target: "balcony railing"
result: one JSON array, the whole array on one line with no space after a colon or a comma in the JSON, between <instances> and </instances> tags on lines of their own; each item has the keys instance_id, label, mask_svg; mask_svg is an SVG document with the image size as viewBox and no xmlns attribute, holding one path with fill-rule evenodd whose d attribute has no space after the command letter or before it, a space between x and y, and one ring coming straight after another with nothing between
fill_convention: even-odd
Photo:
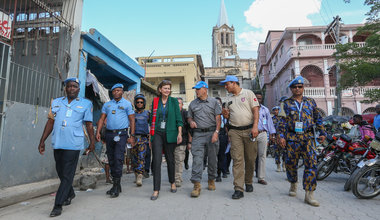
<instances>
[{"instance_id":1,"label":"balcony railing","mask_svg":"<svg viewBox=\"0 0 380 220\"><path fill-rule=\"evenodd\" d=\"M342 97L353 97L355 94L356 96L357 97L364 97L364 93L367 91L369 91L379 88L377 87L359 87L355 88L350 88L342 90ZM324 87L305 87L303 95L308 97L317 98L323 98L326 96ZM329 96L331 97L335 97L336 88L330 88L329 91Z\"/></svg>"},{"instance_id":2,"label":"balcony railing","mask_svg":"<svg viewBox=\"0 0 380 220\"><path fill-rule=\"evenodd\" d=\"M325 96L325 88L323 87L305 87L303 95L307 97L320 98L326 97Z\"/></svg>"},{"instance_id":3,"label":"balcony railing","mask_svg":"<svg viewBox=\"0 0 380 220\"><path fill-rule=\"evenodd\" d=\"M304 50L334 50L335 48L335 44L313 44L309 45L302 45L292 46L291 49ZM357 46L359 47L363 47L365 44L365 42L356 42Z\"/></svg>"}]
</instances>

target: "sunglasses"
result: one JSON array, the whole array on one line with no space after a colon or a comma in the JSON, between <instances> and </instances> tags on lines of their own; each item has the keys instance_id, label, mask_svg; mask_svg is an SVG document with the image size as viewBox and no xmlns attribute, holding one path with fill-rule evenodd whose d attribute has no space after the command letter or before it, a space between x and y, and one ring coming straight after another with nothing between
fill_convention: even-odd
<instances>
[{"instance_id":1,"label":"sunglasses","mask_svg":"<svg viewBox=\"0 0 380 220\"><path fill-rule=\"evenodd\" d=\"M143 104L144 102L139 101L137 102L135 103L137 104Z\"/></svg>"},{"instance_id":2,"label":"sunglasses","mask_svg":"<svg viewBox=\"0 0 380 220\"><path fill-rule=\"evenodd\" d=\"M292 86L291 88L293 89L298 88L299 89L303 88L303 86Z\"/></svg>"}]
</instances>

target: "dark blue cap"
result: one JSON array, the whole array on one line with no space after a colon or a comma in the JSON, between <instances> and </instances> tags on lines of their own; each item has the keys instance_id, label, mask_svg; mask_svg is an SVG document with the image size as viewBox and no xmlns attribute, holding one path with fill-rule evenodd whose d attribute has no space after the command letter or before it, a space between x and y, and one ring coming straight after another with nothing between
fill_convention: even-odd
<instances>
[{"instance_id":1,"label":"dark blue cap","mask_svg":"<svg viewBox=\"0 0 380 220\"><path fill-rule=\"evenodd\" d=\"M191 88L194 89L207 88L208 90L208 86L207 83L203 81L201 81L197 82L197 84L193 87Z\"/></svg>"}]
</instances>

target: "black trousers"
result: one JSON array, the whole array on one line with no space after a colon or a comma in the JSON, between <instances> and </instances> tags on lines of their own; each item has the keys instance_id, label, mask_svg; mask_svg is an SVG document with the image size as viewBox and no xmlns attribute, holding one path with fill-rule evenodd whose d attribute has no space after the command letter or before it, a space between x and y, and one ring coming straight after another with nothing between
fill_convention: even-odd
<instances>
[{"instance_id":1,"label":"black trousers","mask_svg":"<svg viewBox=\"0 0 380 220\"><path fill-rule=\"evenodd\" d=\"M144 168L147 173L149 174L149 172L151 168L151 148L150 150L149 145L146 150L145 159L145 168Z\"/></svg>"},{"instance_id":2,"label":"black trousers","mask_svg":"<svg viewBox=\"0 0 380 220\"><path fill-rule=\"evenodd\" d=\"M187 165L188 165L189 155L189 150L187 148L187 144L186 146L185 155L184 164Z\"/></svg>"},{"instance_id":3,"label":"black trousers","mask_svg":"<svg viewBox=\"0 0 380 220\"><path fill-rule=\"evenodd\" d=\"M56 194L55 202L55 206L61 206L66 199L74 194L74 191L72 185L77 165L79 157L80 151L78 150L74 150L54 149L54 156L56 163L56 169L58 176L60 180L60 184L58 190Z\"/></svg>"},{"instance_id":4,"label":"black trousers","mask_svg":"<svg viewBox=\"0 0 380 220\"><path fill-rule=\"evenodd\" d=\"M107 151L106 151L110 167L111 172L111 176L114 178L121 178L124 161L124 157L128 136L127 131L123 131L119 136L120 136L120 140L116 142L114 141L114 137L118 135L118 133L111 132L107 131L106 134L106 143Z\"/></svg>"},{"instance_id":5,"label":"black trousers","mask_svg":"<svg viewBox=\"0 0 380 220\"><path fill-rule=\"evenodd\" d=\"M175 143L167 143L166 133L161 132L159 131L155 131L154 139L152 144L153 164L153 189L154 191L158 191L160 190L161 182L161 170L162 156L162 152L164 152L166 161L167 163L167 169L169 180L171 184L175 182L175 162L174 155L175 147L178 145Z\"/></svg>"},{"instance_id":6,"label":"black trousers","mask_svg":"<svg viewBox=\"0 0 380 220\"><path fill-rule=\"evenodd\" d=\"M228 141L228 137L226 133L224 132L223 134L219 134L219 148L218 157L217 172L219 176L223 171L223 175L224 174L226 173L225 166L226 155L225 152L227 147Z\"/></svg>"}]
</instances>

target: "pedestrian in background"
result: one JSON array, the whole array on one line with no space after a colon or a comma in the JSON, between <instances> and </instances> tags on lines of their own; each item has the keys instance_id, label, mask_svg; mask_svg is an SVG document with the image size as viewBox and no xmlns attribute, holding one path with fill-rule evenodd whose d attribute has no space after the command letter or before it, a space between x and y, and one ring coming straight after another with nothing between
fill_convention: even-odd
<instances>
[{"instance_id":1,"label":"pedestrian in background","mask_svg":"<svg viewBox=\"0 0 380 220\"><path fill-rule=\"evenodd\" d=\"M162 152L164 152L167 165L169 181L171 185L171 192L174 193L177 191L175 183L175 164L174 153L176 146L182 142L182 128L183 124L178 102L177 99L170 96L171 92L171 81L167 80L163 80L159 84L157 88L158 97L154 98L152 105L152 111L150 119L150 124L151 128L150 132L152 145L153 161L153 189L154 191L151 197L151 200L155 200L158 198L161 185L161 174Z\"/></svg>"},{"instance_id":2,"label":"pedestrian in background","mask_svg":"<svg viewBox=\"0 0 380 220\"><path fill-rule=\"evenodd\" d=\"M177 99L179 104L179 108L180 110L183 123L182 132L182 141L175 149L174 155L175 159L175 181L176 187L181 187L183 181L182 177L184 162L186 155L186 150L189 146L189 132L188 134L189 129L189 125L187 121L187 112L183 107L183 99L179 97Z\"/></svg>"},{"instance_id":3,"label":"pedestrian in background","mask_svg":"<svg viewBox=\"0 0 380 220\"><path fill-rule=\"evenodd\" d=\"M280 147L277 143L277 139L272 139L271 142L273 144L275 161L277 167L276 172L281 172L281 159L282 161L282 171L285 172L285 159L286 153L284 148ZM280 107L278 106L276 106L272 108L272 111L273 115L272 120L274 125L277 133L279 124L280 119L281 121L281 116L279 116Z\"/></svg>"},{"instance_id":4,"label":"pedestrian in background","mask_svg":"<svg viewBox=\"0 0 380 220\"><path fill-rule=\"evenodd\" d=\"M56 164L56 170L60 180L60 184L56 195L53 209L50 214L50 217L60 216L62 211L62 206L69 205L71 204L71 200L76 196L72 185L79 157L80 151L84 149L84 135L83 124L85 124L90 140L89 147L86 153L94 151L95 145L94 131L92 122L93 118L92 107L92 103L86 99L78 97L80 89L80 81L76 78L69 78L64 81L66 96L55 99L52 102L48 116L48 120L45 126L38 148L40 154L43 155L45 151L45 142L48 137L53 131L52 140L52 146L54 149L54 157Z\"/></svg>"},{"instance_id":5,"label":"pedestrian in background","mask_svg":"<svg viewBox=\"0 0 380 220\"><path fill-rule=\"evenodd\" d=\"M319 206L319 202L314 197L313 193L316 189L317 184L316 177L317 167L316 169L317 161L314 139L314 131L313 127L315 126L320 135L319 139L322 144L326 136L321 116L318 110L314 99L303 96L304 88L304 79L301 75L292 80L289 85L293 96L285 100L283 108L286 116L280 120L278 134L279 132L279 144L284 148L286 147L287 154L286 161L286 171L288 180L291 184L289 192L289 196L296 197L298 176L297 172L300 155L302 155L304 162L303 188L305 191L305 202L313 206Z\"/></svg>"},{"instance_id":6,"label":"pedestrian in background","mask_svg":"<svg viewBox=\"0 0 380 220\"><path fill-rule=\"evenodd\" d=\"M255 169L255 163L257 152L257 141L253 141L258 135L259 109L259 104L255 95L252 91L241 88L237 77L232 75L227 75L225 80L220 82L230 94L231 92L233 96L227 98L227 108L223 110L223 116L229 120L229 128L228 135L231 141L231 148L230 150L233 161L234 189L235 191L231 199L239 199L244 197L244 183L246 187L246 192L253 192L253 173Z\"/></svg>"},{"instance_id":7,"label":"pedestrian in background","mask_svg":"<svg viewBox=\"0 0 380 220\"><path fill-rule=\"evenodd\" d=\"M258 147L257 158L258 163L257 164L257 171L258 183L263 185L267 185L267 183L265 179L266 173L266 168L265 166L266 158L268 143L268 132L269 134L269 138L270 140L274 140L276 131L271 117L269 109L265 106L263 104L263 97L261 92L256 92L255 94L260 105L259 116L259 122L258 124L259 134L257 138L257 143Z\"/></svg>"},{"instance_id":8,"label":"pedestrian in background","mask_svg":"<svg viewBox=\"0 0 380 220\"><path fill-rule=\"evenodd\" d=\"M218 137L220 129L221 119L221 106L216 99L208 96L208 86L204 81L200 81L192 88L197 90L196 91L197 98L190 103L188 110L188 121L193 132L191 147L191 151L193 158L191 182L195 185L191 194L192 197L199 197L201 190L201 182L203 170L203 161L206 149L207 150L208 166L207 164L208 180L208 190L212 191L216 189L215 184L215 180L217 173L217 156L219 149L219 142Z\"/></svg>"},{"instance_id":9,"label":"pedestrian in background","mask_svg":"<svg viewBox=\"0 0 380 220\"><path fill-rule=\"evenodd\" d=\"M135 181L137 186L142 186L142 181L145 170L145 159L146 153L149 147L149 123L150 111L145 110L146 102L145 96L142 94L138 94L134 97L135 115L135 123L136 127L135 131L136 145L132 146L131 152L132 156L132 166L135 176Z\"/></svg>"},{"instance_id":10,"label":"pedestrian in background","mask_svg":"<svg viewBox=\"0 0 380 220\"><path fill-rule=\"evenodd\" d=\"M107 119L106 130L106 136L107 156L109 161L113 183L112 188L105 193L113 198L118 197L120 192L122 191L120 182L121 180L124 160L124 156L126 149L127 140L129 136L128 133L128 129L130 126L129 132L131 136L130 142L134 146L135 138L134 140L135 132L135 113L130 102L122 97L124 91L123 90L124 86L118 83L111 88L113 99L102 106L102 113L98 123L98 128L96 136L98 142L101 138L100 131L102 128L105 120Z\"/></svg>"},{"instance_id":11,"label":"pedestrian in background","mask_svg":"<svg viewBox=\"0 0 380 220\"><path fill-rule=\"evenodd\" d=\"M218 154L217 173L216 182L222 182L222 175L223 173L223 178L227 178L227 175L225 167L226 155L226 149L228 144L227 125L227 119L225 119L221 114L221 127L219 133L219 149ZM220 106L223 106L221 98L217 97L216 98L218 101Z\"/></svg>"},{"instance_id":12,"label":"pedestrian in background","mask_svg":"<svg viewBox=\"0 0 380 220\"><path fill-rule=\"evenodd\" d=\"M376 105L376 111L377 115L374 118L373 126L374 126L377 132L380 132L380 104Z\"/></svg>"}]
</instances>

